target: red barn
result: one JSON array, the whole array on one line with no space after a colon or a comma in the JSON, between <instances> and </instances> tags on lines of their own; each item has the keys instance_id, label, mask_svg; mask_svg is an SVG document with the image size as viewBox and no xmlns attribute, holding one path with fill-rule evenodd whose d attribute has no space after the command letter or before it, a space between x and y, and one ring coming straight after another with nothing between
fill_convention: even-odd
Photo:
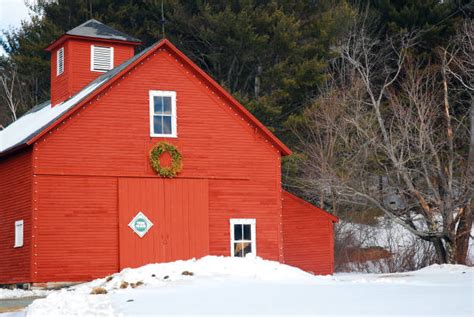
<instances>
[{"instance_id":1,"label":"red barn","mask_svg":"<svg viewBox=\"0 0 474 317\"><path fill-rule=\"evenodd\" d=\"M63 35L46 48L51 54L51 101L38 105L0 133L0 284L85 281L119 271L123 268L209 255L244 256L249 253L268 259L290 264L317 274L333 273L333 225L337 218L283 190L281 184L281 158L292 152L219 85L167 40L163 40L134 56L134 50L140 41L94 20L90 20Z\"/></svg>"}]
</instances>

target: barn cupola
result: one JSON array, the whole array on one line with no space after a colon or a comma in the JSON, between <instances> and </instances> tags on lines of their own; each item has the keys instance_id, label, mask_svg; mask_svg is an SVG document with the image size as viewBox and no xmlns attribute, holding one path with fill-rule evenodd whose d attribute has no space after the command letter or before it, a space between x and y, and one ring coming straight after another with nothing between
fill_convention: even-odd
<instances>
[{"instance_id":1,"label":"barn cupola","mask_svg":"<svg viewBox=\"0 0 474 317\"><path fill-rule=\"evenodd\" d=\"M54 106L69 98L79 91L97 77L117 66L134 56L134 47L141 44L140 40L114 29L96 20L91 19L67 32L54 41L45 49L51 53L51 105Z\"/></svg>"}]
</instances>

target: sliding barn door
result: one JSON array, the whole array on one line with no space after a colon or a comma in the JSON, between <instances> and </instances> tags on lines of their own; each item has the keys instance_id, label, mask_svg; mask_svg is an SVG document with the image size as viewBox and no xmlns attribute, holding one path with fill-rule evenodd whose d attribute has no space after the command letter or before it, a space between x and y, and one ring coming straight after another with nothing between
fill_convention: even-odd
<instances>
[{"instance_id":1,"label":"sliding barn door","mask_svg":"<svg viewBox=\"0 0 474 317\"><path fill-rule=\"evenodd\" d=\"M208 181L200 179L165 179L143 178L121 178L119 182L119 238L120 268L137 267L150 263L167 262L182 259L198 258L207 255L209 251L208 194Z\"/></svg>"}]
</instances>

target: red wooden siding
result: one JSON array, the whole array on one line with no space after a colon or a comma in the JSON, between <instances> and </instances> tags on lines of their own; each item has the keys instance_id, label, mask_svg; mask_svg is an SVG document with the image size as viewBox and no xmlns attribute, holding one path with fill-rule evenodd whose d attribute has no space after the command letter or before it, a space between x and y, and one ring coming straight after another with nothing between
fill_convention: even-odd
<instances>
[{"instance_id":1,"label":"red wooden siding","mask_svg":"<svg viewBox=\"0 0 474 317\"><path fill-rule=\"evenodd\" d=\"M150 263L175 261L181 259L199 258L209 254L208 192L208 180L183 179L121 178L119 182L120 253L120 268L141 266ZM150 230L141 238L127 226L138 212L142 212L153 224Z\"/></svg>"},{"instance_id":2,"label":"red wooden siding","mask_svg":"<svg viewBox=\"0 0 474 317\"><path fill-rule=\"evenodd\" d=\"M217 97L212 88L199 81L193 70L181 62L170 52L162 50L139 65L97 100L87 105L36 143L37 153L35 162L37 175L66 175L103 177L141 177L158 178L150 168L148 153L153 144L163 139L149 137L149 90L171 90L177 92L177 138L164 139L178 146L183 156L184 169L177 179L209 179L209 250L212 255L230 255L229 228L229 218L257 218L257 254L273 260L282 259L280 228L281 193L280 152L256 131L234 111L230 104ZM62 201L64 210L85 202L84 189L65 184L62 195L55 198ZM66 250L59 250L50 258L68 256ZM76 225L79 229L92 220L86 217L82 223L79 219ZM70 241L72 248L80 248L79 242ZM43 204L41 208L46 210L48 204ZM90 267L84 266L83 271L87 272ZM78 229L77 235L86 234ZM119 248L115 243L111 248Z\"/></svg>"},{"instance_id":3,"label":"red wooden siding","mask_svg":"<svg viewBox=\"0 0 474 317\"><path fill-rule=\"evenodd\" d=\"M30 281L30 269L31 241L32 219L31 215L32 207L32 153L30 148L4 158L0 158L0 284L5 284L26 282ZM24 247L14 248L14 223L18 220L24 220Z\"/></svg>"},{"instance_id":4,"label":"red wooden siding","mask_svg":"<svg viewBox=\"0 0 474 317\"><path fill-rule=\"evenodd\" d=\"M281 190L281 156L292 154L290 150L273 135L242 106L168 41L164 40L143 54L50 125L26 142L32 149L22 150L0 159L0 283L84 281L107 275L126 267L136 267L147 263L170 261L208 255L230 255L230 218L256 218L257 256L287 263L318 274L328 274L333 272L333 224L337 218ZM114 47L114 67L131 58L137 43L108 39L96 39L65 34L47 48L51 53L51 102L53 106L69 98L103 73L91 71L91 45L98 45ZM175 91L177 108L177 138L150 138L150 123L149 94L151 90ZM182 154L184 169L175 179L160 178L150 166L149 151L159 141L166 141L176 146ZM155 224L144 237L140 238L127 226L140 210ZM13 249L14 220L25 220L25 247ZM56 76L57 50L64 46L65 70L60 76Z\"/></svg>"},{"instance_id":5,"label":"red wooden siding","mask_svg":"<svg viewBox=\"0 0 474 317\"><path fill-rule=\"evenodd\" d=\"M91 71L91 45L114 47L114 68L134 56L134 45L130 44L122 44L90 39L86 40L82 39L70 39L54 49L51 53L51 102L53 106L63 101L76 93L83 88L93 80L104 73L103 72ZM64 46L65 48L65 68L63 74L56 76L56 64L57 50Z\"/></svg>"},{"instance_id":6,"label":"red wooden siding","mask_svg":"<svg viewBox=\"0 0 474 317\"><path fill-rule=\"evenodd\" d=\"M41 175L36 177L38 195L37 238L35 254L37 253L34 282L63 281L77 281L88 280L106 275L118 271L118 243L117 190L117 182L115 178L103 177L86 177Z\"/></svg>"},{"instance_id":7,"label":"red wooden siding","mask_svg":"<svg viewBox=\"0 0 474 317\"><path fill-rule=\"evenodd\" d=\"M288 264L316 274L332 274L334 269L333 238L333 221L334 217L314 206L310 206L305 202L286 192L283 192L283 234L284 262Z\"/></svg>"}]
</instances>

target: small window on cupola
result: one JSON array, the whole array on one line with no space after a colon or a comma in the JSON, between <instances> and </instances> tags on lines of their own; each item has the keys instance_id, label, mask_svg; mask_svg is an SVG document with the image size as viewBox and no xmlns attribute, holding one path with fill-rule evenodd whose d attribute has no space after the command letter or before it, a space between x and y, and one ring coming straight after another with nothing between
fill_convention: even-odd
<instances>
[{"instance_id":1,"label":"small window on cupola","mask_svg":"<svg viewBox=\"0 0 474 317\"><path fill-rule=\"evenodd\" d=\"M113 69L114 52L113 47L100 46L92 45L91 48L91 71L106 72Z\"/></svg>"},{"instance_id":2,"label":"small window on cupola","mask_svg":"<svg viewBox=\"0 0 474 317\"><path fill-rule=\"evenodd\" d=\"M61 48L57 50L57 61L56 65L57 71L57 76L61 75L64 71L64 47L61 47Z\"/></svg>"}]
</instances>

